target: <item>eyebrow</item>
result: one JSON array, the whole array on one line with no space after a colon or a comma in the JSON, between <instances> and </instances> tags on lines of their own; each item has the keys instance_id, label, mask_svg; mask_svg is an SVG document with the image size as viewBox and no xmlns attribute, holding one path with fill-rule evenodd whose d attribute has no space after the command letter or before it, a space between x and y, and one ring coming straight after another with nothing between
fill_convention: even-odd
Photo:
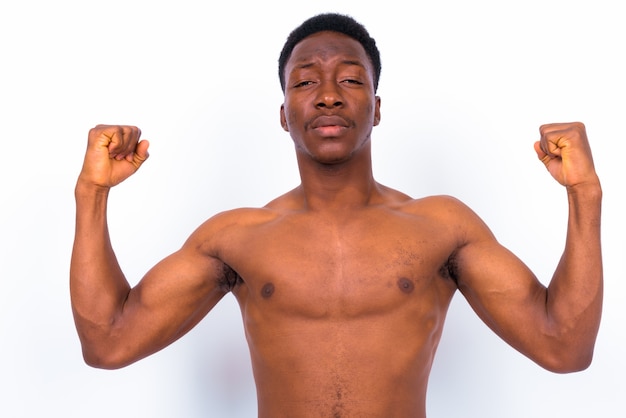
<instances>
[{"instance_id":1,"label":"eyebrow","mask_svg":"<svg viewBox=\"0 0 626 418\"><path fill-rule=\"evenodd\" d=\"M365 69L366 67L360 60L346 59L347 60L342 60L340 63L341 65L358 66ZM298 65L294 65L294 69L307 69L315 66L317 62L313 61L307 61L303 63Z\"/></svg>"},{"instance_id":2,"label":"eyebrow","mask_svg":"<svg viewBox=\"0 0 626 418\"><path fill-rule=\"evenodd\" d=\"M345 60L341 62L341 64L359 66L365 68L367 67L359 60Z\"/></svg>"}]
</instances>

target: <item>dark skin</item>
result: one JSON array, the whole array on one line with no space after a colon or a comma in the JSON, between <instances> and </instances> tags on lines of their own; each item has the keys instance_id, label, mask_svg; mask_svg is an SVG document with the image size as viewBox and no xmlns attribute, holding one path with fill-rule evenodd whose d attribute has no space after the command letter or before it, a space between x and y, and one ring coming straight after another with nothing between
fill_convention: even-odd
<instances>
[{"instance_id":1,"label":"dark skin","mask_svg":"<svg viewBox=\"0 0 626 418\"><path fill-rule=\"evenodd\" d=\"M600 320L602 300L602 264L600 246L601 189L584 128L580 123L542 125L535 151L552 176L566 188L569 205L568 230L565 251L548 287L543 286L519 259L500 244L478 216L458 200L444 196L415 199L374 181L371 162L371 131L380 121L380 99L374 93L371 63L359 42L339 33L322 32L301 40L287 63L285 100L280 112L282 126L293 138L302 184L259 209L239 209L218 214L201 225L179 250L153 267L137 285L131 289L117 262L107 233L106 206L109 189L134 173L148 157L148 142L140 140L140 130L131 126L98 126L90 131L86 158L76 186L77 214L76 235L71 267L72 304L86 362L96 367L121 368L169 345L198 323L228 291L234 294L241 309L257 387L259 417L348 417L424 417L428 378L449 304L455 292L459 289L482 320L505 341L543 367L559 373L585 369L590 363Z\"/></svg>"}]
</instances>

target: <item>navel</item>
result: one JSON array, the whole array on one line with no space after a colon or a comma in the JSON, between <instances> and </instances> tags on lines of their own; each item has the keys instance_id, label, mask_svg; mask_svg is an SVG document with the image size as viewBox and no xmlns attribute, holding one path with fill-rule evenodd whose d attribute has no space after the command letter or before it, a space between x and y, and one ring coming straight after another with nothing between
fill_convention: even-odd
<instances>
[{"instance_id":1,"label":"navel","mask_svg":"<svg viewBox=\"0 0 626 418\"><path fill-rule=\"evenodd\" d=\"M414 289L414 283L410 280L406 278L402 278L398 279L397 284L401 291L405 293L411 293Z\"/></svg>"},{"instance_id":2,"label":"navel","mask_svg":"<svg viewBox=\"0 0 626 418\"><path fill-rule=\"evenodd\" d=\"M261 292L261 296L266 299L270 297L271 297L274 292L275 288L273 284L271 283L267 283L262 287Z\"/></svg>"}]
</instances>

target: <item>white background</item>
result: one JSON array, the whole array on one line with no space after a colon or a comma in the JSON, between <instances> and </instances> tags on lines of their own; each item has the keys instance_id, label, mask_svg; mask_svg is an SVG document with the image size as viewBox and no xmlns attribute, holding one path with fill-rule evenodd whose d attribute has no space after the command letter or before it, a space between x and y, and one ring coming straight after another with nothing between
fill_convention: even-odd
<instances>
[{"instance_id":1,"label":"white background","mask_svg":"<svg viewBox=\"0 0 626 418\"><path fill-rule=\"evenodd\" d=\"M137 124L151 142L151 158L135 176L111 192L110 222L112 237L123 268L134 284L152 264L176 249L196 226L218 211L243 206L260 206L299 183L290 137L278 125L282 96L277 77L277 57L288 33L310 15L327 11L347 12L363 23L377 40L382 56L382 123L373 132L374 168L378 181L412 195L451 194L466 202L489 224L502 243L515 252L547 283L563 248L567 207L565 194L537 160L532 147L542 123L578 120L585 122L605 192L603 222L606 289L603 321L592 366L580 374L556 375L543 370L507 346L481 323L459 294L453 302L430 380L427 409L430 418L624 417L625 334L624 233L624 123L626 114L625 13L618 1L441 1L433 2L294 1L100 1L3 1L0 7L0 376L0 417L253 417L256 411L254 386L238 308L230 295L191 333L161 352L119 371L101 371L84 366L70 311L68 273L74 223L73 186L81 165L88 129L99 123Z\"/></svg>"}]
</instances>

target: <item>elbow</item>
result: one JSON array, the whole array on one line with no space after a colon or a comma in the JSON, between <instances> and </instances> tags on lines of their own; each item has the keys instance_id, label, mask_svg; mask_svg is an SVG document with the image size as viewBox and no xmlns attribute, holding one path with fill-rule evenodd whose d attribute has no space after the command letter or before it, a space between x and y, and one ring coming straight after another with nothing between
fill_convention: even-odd
<instances>
[{"instance_id":1,"label":"elbow","mask_svg":"<svg viewBox=\"0 0 626 418\"><path fill-rule=\"evenodd\" d=\"M113 370L122 368L134 362L134 360L130 359L123 351L109 344L88 344L84 342L82 344L82 351L83 361L89 366L95 368L109 370Z\"/></svg>"},{"instance_id":2,"label":"elbow","mask_svg":"<svg viewBox=\"0 0 626 418\"><path fill-rule=\"evenodd\" d=\"M593 358L593 347L587 348L562 347L542 357L535 359L536 362L542 367L550 372L562 374L574 373L583 371L591 366Z\"/></svg>"},{"instance_id":3,"label":"elbow","mask_svg":"<svg viewBox=\"0 0 626 418\"><path fill-rule=\"evenodd\" d=\"M132 354L128 349L128 345L121 336L118 331L104 326L92 325L77 328L84 363L89 366L94 368L111 370L125 367L133 362L131 358Z\"/></svg>"},{"instance_id":4,"label":"elbow","mask_svg":"<svg viewBox=\"0 0 626 418\"><path fill-rule=\"evenodd\" d=\"M579 372L586 370L591 366L593 359L596 340L598 331L598 327L596 323L590 325L587 321L570 321L564 324L562 323L558 326L554 325L548 329L544 329L541 340L537 341L535 355L536 353L535 361L546 370L556 373L563 374Z\"/></svg>"},{"instance_id":5,"label":"elbow","mask_svg":"<svg viewBox=\"0 0 626 418\"><path fill-rule=\"evenodd\" d=\"M591 364L591 359L582 359L575 361L566 361L539 363L543 368L551 372L560 374L564 374L580 372L586 370Z\"/></svg>"},{"instance_id":6,"label":"elbow","mask_svg":"<svg viewBox=\"0 0 626 418\"><path fill-rule=\"evenodd\" d=\"M124 366L107 358L89 353L83 352L83 359L86 365L95 368L107 370L113 370L118 369Z\"/></svg>"},{"instance_id":7,"label":"elbow","mask_svg":"<svg viewBox=\"0 0 626 418\"><path fill-rule=\"evenodd\" d=\"M86 364L91 367L101 369L109 370L113 370L122 368L129 364L115 359L111 356L107 355L100 355L92 351L83 349L83 359Z\"/></svg>"}]
</instances>

